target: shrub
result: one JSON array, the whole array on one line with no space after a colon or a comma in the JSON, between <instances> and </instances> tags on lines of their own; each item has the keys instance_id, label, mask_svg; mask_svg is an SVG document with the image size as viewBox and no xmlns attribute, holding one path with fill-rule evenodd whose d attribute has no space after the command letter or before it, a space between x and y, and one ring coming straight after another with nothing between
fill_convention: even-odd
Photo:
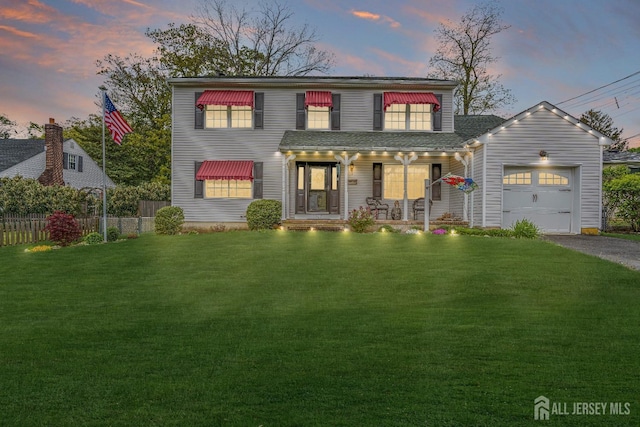
<instances>
[{"instance_id":1,"label":"shrub","mask_svg":"<svg viewBox=\"0 0 640 427\"><path fill-rule=\"evenodd\" d=\"M168 206L158 210L155 219L155 231L157 234L170 235L178 234L181 230L184 220L184 214L182 208L175 206Z\"/></svg>"},{"instance_id":2,"label":"shrub","mask_svg":"<svg viewBox=\"0 0 640 427\"><path fill-rule=\"evenodd\" d=\"M627 174L603 183L605 204L609 212L614 213L617 217L626 221L631 225L633 231L640 231L640 174Z\"/></svg>"},{"instance_id":3,"label":"shrub","mask_svg":"<svg viewBox=\"0 0 640 427\"><path fill-rule=\"evenodd\" d=\"M76 241L80 238L82 234L81 229L78 223L75 219L74 216L60 211L55 211L53 214L47 217L47 223L45 229L49 232L50 240L62 246L67 246Z\"/></svg>"},{"instance_id":4,"label":"shrub","mask_svg":"<svg viewBox=\"0 0 640 427\"><path fill-rule=\"evenodd\" d=\"M456 234L465 235L479 236L498 237L512 237L514 232L510 229L486 229L474 228L458 227L454 227L450 229L456 232ZM441 228L448 230L448 227L445 226Z\"/></svg>"},{"instance_id":5,"label":"shrub","mask_svg":"<svg viewBox=\"0 0 640 427\"><path fill-rule=\"evenodd\" d=\"M247 223L250 230L256 230L271 229L280 224L282 212L282 205L280 201L268 199L262 199L260 200L256 200L249 204L246 213Z\"/></svg>"},{"instance_id":6,"label":"shrub","mask_svg":"<svg viewBox=\"0 0 640 427\"><path fill-rule=\"evenodd\" d=\"M37 180L24 178L18 176L11 178L0 178L0 210L6 215L24 216L31 214L51 214L56 211L60 211L77 215L83 212L86 205L91 204L93 198L85 192L71 187L58 185L50 186L43 186Z\"/></svg>"},{"instance_id":7,"label":"shrub","mask_svg":"<svg viewBox=\"0 0 640 427\"><path fill-rule=\"evenodd\" d=\"M385 232L394 233L398 233L401 231L387 224L385 224L378 228L378 232Z\"/></svg>"},{"instance_id":8,"label":"shrub","mask_svg":"<svg viewBox=\"0 0 640 427\"><path fill-rule=\"evenodd\" d=\"M97 232L92 232L84 237L84 242L88 244L89 245L93 245L103 243L104 239L103 235Z\"/></svg>"},{"instance_id":9,"label":"shrub","mask_svg":"<svg viewBox=\"0 0 640 427\"><path fill-rule=\"evenodd\" d=\"M370 209L360 206L359 209L355 209L351 211L348 219L348 223L352 230L356 232L361 233L365 232L370 227L374 225L375 223L373 216Z\"/></svg>"},{"instance_id":10,"label":"shrub","mask_svg":"<svg viewBox=\"0 0 640 427\"><path fill-rule=\"evenodd\" d=\"M512 227L512 232L514 237L519 238L536 238L540 233L539 228L532 222L526 219L522 219L515 222Z\"/></svg>"},{"instance_id":11,"label":"shrub","mask_svg":"<svg viewBox=\"0 0 640 427\"><path fill-rule=\"evenodd\" d=\"M118 240L120 233L119 234L119 229L116 227L108 227L107 230L107 240L108 242L112 242Z\"/></svg>"}]
</instances>

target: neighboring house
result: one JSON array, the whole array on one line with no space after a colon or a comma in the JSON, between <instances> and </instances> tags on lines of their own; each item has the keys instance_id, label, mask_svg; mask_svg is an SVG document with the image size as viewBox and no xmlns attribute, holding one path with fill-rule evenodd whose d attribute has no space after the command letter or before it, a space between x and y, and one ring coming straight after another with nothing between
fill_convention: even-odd
<instances>
[{"instance_id":1,"label":"neighboring house","mask_svg":"<svg viewBox=\"0 0 640 427\"><path fill-rule=\"evenodd\" d=\"M102 168L72 139L62 141L62 128L54 123L50 123L45 126L45 139L0 139L0 177L8 177L21 176L25 178L37 179L45 185L56 184L70 186L79 189L101 189L103 185L103 177ZM107 176L107 187L114 187L115 183Z\"/></svg>"},{"instance_id":2,"label":"neighboring house","mask_svg":"<svg viewBox=\"0 0 640 427\"><path fill-rule=\"evenodd\" d=\"M603 158L603 162L605 167L624 165L628 167L632 173L640 173L640 153L636 152L626 151L610 151L606 150L608 151L604 151Z\"/></svg>"},{"instance_id":3,"label":"neighboring house","mask_svg":"<svg viewBox=\"0 0 640 427\"><path fill-rule=\"evenodd\" d=\"M215 223L244 223L247 205L254 199L265 198L283 201L283 219L347 219L350 211L366 204L366 197L373 197L391 206L399 200L403 221L413 220L412 201L424 196L424 179L433 181L449 173L473 178L480 187L469 195L442 183L432 187L431 221L447 214L467 219L471 226L508 228L517 219L529 218L547 232L582 233L600 228L602 151L612 141L545 101L507 120L494 116L453 116L453 94L457 84L453 81L416 78L336 77L204 77L170 79L173 88L172 163L172 204L183 208L188 224L205 226Z\"/></svg>"}]
</instances>

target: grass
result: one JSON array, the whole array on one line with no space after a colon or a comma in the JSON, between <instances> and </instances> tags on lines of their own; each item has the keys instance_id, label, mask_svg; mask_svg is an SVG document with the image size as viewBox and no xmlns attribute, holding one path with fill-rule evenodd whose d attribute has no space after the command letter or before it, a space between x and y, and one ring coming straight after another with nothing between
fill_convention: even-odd
<instances>
[{"instance_id":1,"label":"grass","mask_svg":"<svg viewBox=\"0 0 640 427\"><path fill-rule=\"evenodd\" d=\"M543 394L554 402L605 402L630 402L631 413L626 416L552 415L553 425L638 425L640 420L640 273L542 241L458 236L292 232L230 232L205 235L150 236L114 244L72 247L41 253L24 253L24 247L0 248L0 425L353 426L464 426L532 425L534 399Z\"/></svg>"},{"instance_id":2,"label":"grass","mask_svg":"<svg viewBox=\"0 0 640 427\"><path fill-rule=\"evenodd\" d=\"M640 234L617 233L602 233L602 235L610 237L623 238L621 239L640 241Z\"/></svg>"}]
</instances>

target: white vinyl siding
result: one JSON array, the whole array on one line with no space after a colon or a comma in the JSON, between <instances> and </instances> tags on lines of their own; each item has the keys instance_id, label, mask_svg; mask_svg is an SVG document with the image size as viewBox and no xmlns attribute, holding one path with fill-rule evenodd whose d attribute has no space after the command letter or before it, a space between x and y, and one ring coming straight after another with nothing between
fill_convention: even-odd
<instances>
[{"instance_id":1,"label":"white vinyl siding","mask_svg":"<svg viewBox=\"0 0 640 427\"><path fill-rule=\"evenodd\" d=\"M194 198L194 163L209 160L250 160L263 163L263 199L282 200L283 172L283 157L288 154L279 152L279 145L285 130L296 130L296 93L300 93L300 88L293 84L289 87L257 84L251 89L264 93L264 129L208 129L194 129L194 93L212 89L212 85L194 86L173 85L172 140L172 204L183 208L187 222L245 222L246 208L253 199ZM369 87L325 87L335 93L341 95L340 115L341 131L372 131L373 121L373 94L385 91L379 85L373 84ZM355 208L365 204L365 198L370 196L372 191L371 165L375 159L363 154L356 163L354 178L358 180L357 184L349 186L349 208ZM452 99L452 90L433 90L442 95L443 132L453 132ZM295 208L295 166L289 169L289 216L293 216ZM434 204L434 210L443 213L448 211L448 190L443 185L443 200ZM443 163L443 176L449 169L445 158L435 159L421 156L418 162L428 163L432 162ZM347 179L343 168L340 186L340 215L344 212L344 186ZM309 157L309 161L324 161L335 162L333 155L326 154L321 156ZM238 88L218 85L215 90L234 90ZM379 156L377 162L385 162L394 156L383 159ZM295 161L300 161L305 158L299 154Z\"/></svg>"},{"instance_id":2,"label":"white vinyl siding","mask_svg":"<svg viewBox=\"0 0 640 427\"><path fill-rule=\"evenodd\" d=\"M485 136L491 155L486 158L486 182L477 184L484 187L486 198L485 227L502 227L502 207L503 169L512 166L532 165L543 168L548 167L552 168L563 167L579 168L575 191L580 192L578 206L576 206L579 223L573 225L571 232L579 233L581 228L600 228L600 176L601 172L600 155L602 148L598 144L598 138L545 108L534 109L531 114L491 136ZM548 151L548 160L544 163L539 156L541 150ZM476 155L476 164L482 164L482 160Z\"/></svg>"}]
</instances>

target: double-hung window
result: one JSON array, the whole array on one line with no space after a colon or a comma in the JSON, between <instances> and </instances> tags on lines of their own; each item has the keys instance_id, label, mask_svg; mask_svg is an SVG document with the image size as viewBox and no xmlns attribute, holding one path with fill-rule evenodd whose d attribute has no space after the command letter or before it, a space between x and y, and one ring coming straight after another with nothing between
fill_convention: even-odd
<instances>
[{"instance_id":1,"label":"double-hung window","mask_svg":"<svg viewBox=\"0 0 640 427\"><path fill-rule=\"evenodd\" d=\"M262 181L262 163L255 163L251 161L225 160L207 160L196 165L196 181L203 183L203 191L200 197L209 198L251 198L254 194L254 185L256 180Z\"/></svg>"},{"instance_id":2,"label":"double-hung window","mask_svg":"<svg viewBox=\"0 0 640 427\"><path fill-rule=\"evenodd\" d=\"M308 91L304 93L297 94L296 105L296 129L302 130L306 129L311 130L340 130L340 94L336 94L329 91Z\"/></svg>"},{"instance_id":3,"label":"double-hung window","mask_svg":"<svg viewBox=\"0 0 640 427\"><path fill-rule=\"evenodd\" d=\"M204 112L204 128L252 128L254 125L253 120L254 114L254 91L249 91L207 90L199 95L195 105Z\"/></svg>"},{"instance_id":4,"label":"double-hung window","mask_svg":"<svg viewBox=\"0 0 640 427\"><path fill-rule=\"evenodd\" d=\"M404 166L400 164L385 164L383 168L383 199L394 199L398 200L404 198ZM429 178L429 174L430 164L413 164L407 166L407 195L408 199L416 199L424 196L424 180Z\"/></svg>"},{"instance_id":5,"label":"double-hung window","mask_svg":"<svg viewBox=\"0 0 640 427\"><path fill-rule=\"evenodd\" d=\"M432 93L394 92L384 92L384 129L392 131L399 130L429 131L434 130L434 114L440 110L440 102L436 96Z\"/></svg>"}]
</instances>

